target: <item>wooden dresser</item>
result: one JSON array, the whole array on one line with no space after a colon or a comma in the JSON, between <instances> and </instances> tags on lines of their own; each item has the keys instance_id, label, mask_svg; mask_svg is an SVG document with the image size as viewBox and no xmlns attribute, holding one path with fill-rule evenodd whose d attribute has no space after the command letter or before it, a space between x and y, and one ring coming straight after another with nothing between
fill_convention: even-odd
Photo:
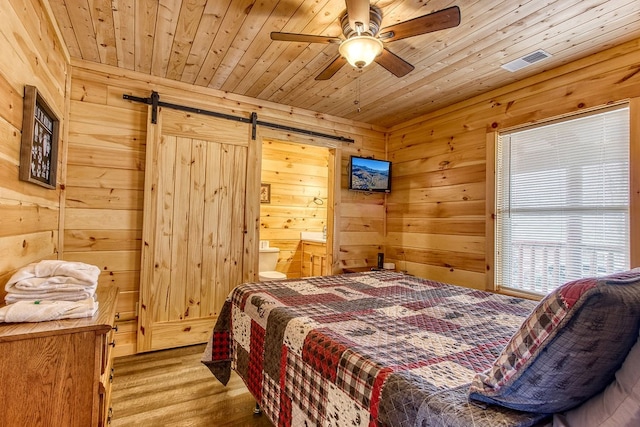
<instances>
[{"instance_id":1,"label":"wooden dresser","mask_svg":"<svg viewBox=\"0 0 640 427\"><path fill-rule=\"evenodd\" d=\"M6 427L41 426L103 426L108 425L112 371L112 354L116 303L118 291L114 288L97 290L99 309L93 318L73 319L35 323L0 324L0 410L0 426Z\"/></svg>"}]
</instances>

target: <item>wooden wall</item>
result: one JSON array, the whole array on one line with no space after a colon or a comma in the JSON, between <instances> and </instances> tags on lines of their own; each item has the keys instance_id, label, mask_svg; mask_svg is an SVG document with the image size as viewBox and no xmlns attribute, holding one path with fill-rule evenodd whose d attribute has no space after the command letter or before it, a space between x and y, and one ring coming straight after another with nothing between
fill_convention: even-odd
<instances>
[{"instance_id":1,"label":"wooden wall","mask_svg":"<svg viewBox=\"0 0 640 427\"><path fill-rule=\"evenodd\" d=\"M4 298L4 284L15 270L31 262L57 257L59 243L60 195L64 182L64 156L65 150L67 77L69 66L68 55L59 42L46 10L38 0L9 0L0 2L0 50L2 57L0 64L0 284L0 298ZM58 184L55 190L18 180L19 173L24 85L34 85L61 120L61 136L58 166Z\"/></svg>"},{"instance_id":2,"label":"wooden wall","mask_svg":"<svg viewBox=\"0 0 640 427\"><path fill-rule=\"evenodd\" d=\"M356 142L347 146L343 142L335 149L341 152L384 152L384 133L382 129L273 104L264 103L220 92L110 67L83 62L72 62L71 95L69 121L68 177L65 203L64 258L92 263L102 268L101 282L119 287L121 291L118 306L121 317L116 355L135 353L135 324L139 287L146 121L146 105L123 100L123 93L147 98L153 89L159 93L161 101L193 106L247 118L251 112L257 112L259 119L353 138ZM265 180L272 183L272 200L283 201L295 193L293 186L274 174L273 169L287 169L292 162L274 160L276 153L265 147ZM258 139L283 141L281 148L294 141L312 145L322 145L326 142L258 127ZM354 243L337 243L345 246L344 257L352 256L351 247L360 248L354 253L376 252L381 243L379 235L368 238L360 238ZM368 215L368 210L351 210L352 200L346 196L338 200L335 208L346 215ZM322 219L304 219L304 224L295 227L321 230ZM302 204L310 203L311 197L296 196ZM311 192L326 197L326 191L317 187ZM284 220L268 219L270 226ZM300 175L304 170L296 166L295 173ZM304 154L289 154L301 160ZM348 228L351 222L341 220ZM292 241L292 235L285 238Z\"/></svg>"},{"instance_id":3,"label":"wooden wall","mask_svg":"<svg viewBox=\"0 0 640 427\"><path fill-rule=\"evenodd\" d=\"M383 159L387 158L384 152L363 150L344 154L341 162L342 178L339 187L340 197L342 201L339 228L341 242L339 267L350 267L373 266L377 265L377 254L385 250L384 244L385 240L386 195L379 193L364 193L347 190L348 186L348 178L346 172L348 168L349 155L353 155Z\"/></svg>"},{"instance_id":4,"label":"wooden wall","mask_svg":"<svg viewBox=\"0 0 640 427\"><path fill-rule=\"evenodd\" d=\"M399 267L419 276L482 289L491 284L493 242L491 213L494 189L487 182L486 173L492 173L492 151L487 155L487 140L490 148L498 130L564 115L640 96L640 40L635 40L522 81L448 107L390 129L388 148L393 165L393 191L388 198L386 254L388 259L395 261ZM640 118L636 107L632 109L632 144L640 144L638 132ZM640 236L633 220L632 228L632 260L640 242ZM638 186L640 170L632 165L632 179ZM640 197L637 190L632 191L636 206Z\"/></svg>"},{"instance_id":5,"label":"wooden wall","mask_svg":"<svg viewBox=\"0 0 640 427\"><path fill-rule=\"evenodd\" d=\"M321 232L327 223L327 217L329 148L274 140L263 140L261 177L262 183L270 183L271 197L270 203L260 203L260 240L268 240L271 246L280 248L278 264L276 270L285 273L289 279L301 277L301 247L300 232L305 231Z\"/></svg>"},{"instance_id":6,"label":"wooden wall","mask_svg":"<svg viewBox=\"0 0 640 427\"><path fill-rule=\"evenodd\" d=\"M78 68L72 70L72 78L69 123L69 133L63 255L65 259L85 262L99 266L103 272L100 277L100 286L117 286L120 291L117 308L120 318L116 354L131 354L134 350L137 313L136 308L139 291L146 126L146 107L141 104L133 104L122 99L123 90L108 84L108 77L95 75Z\"/></svg>"}]
</instances>

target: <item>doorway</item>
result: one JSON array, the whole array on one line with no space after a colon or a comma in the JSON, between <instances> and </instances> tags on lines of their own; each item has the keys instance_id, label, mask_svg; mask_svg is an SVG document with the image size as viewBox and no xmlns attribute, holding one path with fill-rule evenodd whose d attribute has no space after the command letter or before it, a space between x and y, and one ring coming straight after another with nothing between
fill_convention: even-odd
<instances>
[{"instance_id":1,"label":"doorway","mask_svg":"<svg viewBox=\"0 0 640 427\"><path fill-rule=\"evenodd\" d=\"M263 138L262 143L260 224L259 234L261 248L266 246L279 248L279 255L275 270L286 274L287 278L296 278L313 275L327 274L331 271L330 264L332 259L330 245L333 221L328 221L333 212L329 205L332 198L331 176L333 156L330 148L287 141Z\"/></svg>"}]
</instances>

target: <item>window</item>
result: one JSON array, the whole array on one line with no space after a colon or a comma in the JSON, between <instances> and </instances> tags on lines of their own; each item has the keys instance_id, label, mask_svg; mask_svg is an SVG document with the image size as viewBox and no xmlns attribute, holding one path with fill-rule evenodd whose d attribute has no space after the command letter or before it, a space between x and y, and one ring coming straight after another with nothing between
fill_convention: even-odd
<instances>
[{"instance_id":1,"label":"window","mask_svg":"<svg viewBox=\"0 0 640 427\"><path fill-rule=\"evenodd\" d=\"M629 217L629 108L614 109L499 134L497 145L496 174L496 282L500 287L541 294L546 294L567 281L588 276L597 276L628 269L630 264Z\"/></svg>"}]
</instances>

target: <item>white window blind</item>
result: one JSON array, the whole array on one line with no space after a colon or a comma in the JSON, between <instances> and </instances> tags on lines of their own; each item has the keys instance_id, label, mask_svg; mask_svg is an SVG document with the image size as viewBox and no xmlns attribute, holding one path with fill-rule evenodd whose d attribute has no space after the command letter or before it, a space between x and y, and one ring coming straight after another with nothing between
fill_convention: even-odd
<instances>
[{"instance_id":1,"label":"white window blind","mask_svg":"<svg viewBox=\"0 0 640 427\"><path fill-rule=\"evenodd\" d=\"M496 199L497 203L496 240L496 282L499 286L535 293L546 294L567 281L590 276L597 276L629 268L629 111L626 107L554 122L530 128L500 134L498 140L496 166Z\"/></svg>"}]
</instances>

